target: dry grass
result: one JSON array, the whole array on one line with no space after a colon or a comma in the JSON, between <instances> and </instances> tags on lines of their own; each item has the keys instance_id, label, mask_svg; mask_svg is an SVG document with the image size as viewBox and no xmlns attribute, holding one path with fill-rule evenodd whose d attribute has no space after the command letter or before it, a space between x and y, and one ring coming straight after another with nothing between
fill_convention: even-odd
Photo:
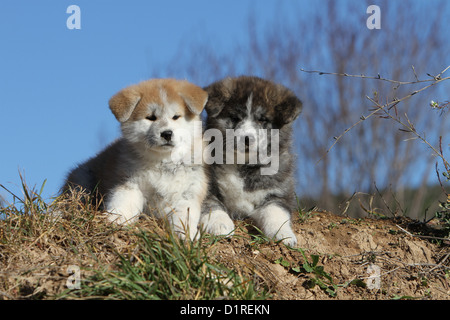
<instances>
[{"instance_id":1,"label":"dry grass","mask_svg":"<svg viewBox=\"0 0 450 320\"><path fill-rule=\"evenodd\" d=\"M242 278L235 272L215 262L208 254L212 249L212 238L202 237L201 241L193 243L181 241L168 230L163 222L145 216L136 224L129 227L118 227L105 219L105 215L90 204L88 195L80 193L56 199L50 204L45 203L40 195L42 191L31 190L23 180L23 197L14 196L16 203L0 208L0 214L4 217L0 222L0 299L204 299L222 298L237 299L253 299L265 296L264 288L256 293L253 283ZM80 270L80 288L72 290L67 287L74 283L73 267Z\"/></svg>"},{"instance_id":2,"label":"dry grass","mask_svg":"<svg viewBox=\"0 0 450 320\"><path fill-rule=\"evenodd\" d=\"M450 265L448 241L434 243L416 236L422 230L412 229L410 220L372 219L350 219L323 212L301 210L294 220L294 230L298 236L300 248L294 249L268 239L247 221L239 221L233 237L225 238L202 234L200 240L193 243L181 241L168 230L163 222L147 217L128 227L118 227L110 223L104 215L86 201L86 195L76 194L68 198L59 198L48 205L40 196L40 191L31 190L23 183L23 198L15 197L15 204L0 208L0 280L0 299L400 299L450 299ZM367 287L368 265L377 265L380 270L380 287L374 290ZM71 287L74 283L73 267L79 270L80 288Z\"/></svg>"}]
</instances>

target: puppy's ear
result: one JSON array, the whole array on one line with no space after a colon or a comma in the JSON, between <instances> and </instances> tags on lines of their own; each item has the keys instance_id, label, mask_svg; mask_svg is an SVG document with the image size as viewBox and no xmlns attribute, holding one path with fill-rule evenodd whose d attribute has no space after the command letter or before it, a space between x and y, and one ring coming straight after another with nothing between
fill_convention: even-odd
<instances>
[{"instance_id":1,"label":"puppy's ear","mask_svg":"<svg viewBox=\"0 0 450 320\"><path fill-rule=\"evenodd\" d=\"M205 108L209 117L214 117L218 116L223 109L226 103L232 96L234 92L235 88L235 83L234 79L230 78L226 78L214 83L205 88L208 93L209 98Z\"/></svg>"},{"instance_id":2,"label":"puppy's ear","mask_svg":"<svg viewBox=\"0 0 450 320\"><path fill-rule=\"evenodd\" d=\"M118 121L122 123L128 120L133 112L136 106L141 99L141 94L134 89L133 87L129 87L122 90L112 97L109 101L109 106L112 112Z\"/></svg>"},{"instance_id":3,"label":"puppy's ear","mask_svg":"<svg viewBox=\"0 0 450 320\"><path fill-rule=\"evenodd\" d=\"M188 108L193 114L198 115L202 112L208 99L208 95L206 91L196 85L186 81L180 82L179 94L186 104Z\"/></svg>"},{"instance_id":4,"label":"puppy's ear","mask_svg":"<svg viewBox=\"0 0 450 320\"><path fill-rule=\"evenodd\" d=\"M302 103L295 95L291 93L279 104L275 108L275 117L277 123L281 126L288 124L294 121L298 117L302 110Z\"/></svg>"}]
</instances>

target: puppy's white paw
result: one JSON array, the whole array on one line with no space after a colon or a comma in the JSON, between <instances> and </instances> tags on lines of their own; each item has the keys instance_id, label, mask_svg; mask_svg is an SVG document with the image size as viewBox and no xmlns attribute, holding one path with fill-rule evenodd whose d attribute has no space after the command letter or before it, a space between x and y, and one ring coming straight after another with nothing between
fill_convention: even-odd
<instances>
[{"instance_id":1,"label":"puppy's white paw","mask_svg":"<svg viewBox=\"0 0 450 320\"><path fill-rule=\"evenodd\" d=\"M273 239L277 241L282 240L282 242L286 245L293 247L297 246L297 239L295 234L292 230L289 224L289 221L286 221L286 224L281 226L276 227L276 226L267 227L261 231L269 238Z\"/></svg>"},{"instance_id":2,"label":"puppy's white paw","mask_svg":"<svg viewBox=\"0 0 450 320\"><path fill-rule=\"evenodd\" d=\"M234 234L235 227L233 222L229 216L225 211L221 210L216 210L208 214L204 214L201 219L201 223L203 226L204 230L208 233L216 235L223 235L230 236Z\"/></svg>"},{"instance_id":3,"label":"puppy's white paw","mask_svg":"<svg viewBox=\"0 0 450 320\"><path fill-rule=\"evenodd\" d=\"M122 185L114 189L109 195L105 204L106 213L110 221L120 225L127 225L136 221L143 210L145 199L141 191L137 185L133 184L128 184L126 185Z\"/></svg>"},{"instance_id":4,"label":"puppy's white paw","mask_svg":"<svg viewBox=\"0 0 450 320\"><path fill-rule=\"evenodd\" d=\"M282 240L283 243L289 246L293 247L297 245L297 240L296 236L291 227L291 223L290 214L286 210L275 204L270 204L259 211L254 217L260 226L264 234L269 238L277 240Z\"/></svg>"},{"instance_id":5,"label":"puppy's white paw","mask_svg":"<svg viewBox=\"0 0 450 320\"><path fill-rule=\"evenodd\" d=\"M295 233L294 233L289 225L285 226L284 226L276 233L275 238L277 240L282 240L282 242L286 245L291 247L295 247L297 244L297 239Z\"/></svg>"}]
</instances>

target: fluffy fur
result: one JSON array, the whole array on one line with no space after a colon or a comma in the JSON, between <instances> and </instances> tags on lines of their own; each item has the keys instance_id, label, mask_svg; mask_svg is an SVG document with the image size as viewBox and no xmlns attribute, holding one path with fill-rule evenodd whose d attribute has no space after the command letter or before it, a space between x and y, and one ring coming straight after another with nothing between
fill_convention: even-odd
<instances>
[{"instance_id":1,"label":"fluffy fur","mask_svg":"<svg viewBox=\"0 0 450 320\"><path fill-rule=\"evenodd\" d=\"M300 114L302 107L301 101L289 90L283 86L255 77L242 76L237 78L228 78L212 84L205 88L209 96L208 102L205 108L208 115L206 129L219 129L225 138L227 129L242 130L245 134L236 136L234 140L244 139L246 163L227 163L221 164L215 163L210 166L211 172L211 180L208 197L204 202L201 221L206 231L215 234L232 234L234 229L232 218L251 217L259 228L269 237L281 240L288 245L295 246L298 241L291 227L291 213L296 210L296 203L293 173L295 159L291 152L292 123ZM261 174L261 169L266 168L271 164L258 162L249 163L251 151L250 142L255 138L253 133L260 129L278 129L279 137L279 160L274 173L265 175ZM273 150L270 137L266 141L268 150ZM235 142L224 139L222 148L226 149L227 144ZM239 153L235 148L235 154Z\"/></svg>"},{"instance_id":2,"label":"fluffy fur","mask_svg":"<svg viewBox=\"0 0 450 320\"><path fill-rule=\"evenodd\" d=\"M62 191L67 192L76 189L82 189L93 194L94 198L99 202L103 199L103 207L109 214L110 219L121 224L133 222L143 212L160 217L167 217L174 230L184 237L194 238L197 232L202 202L206 194L208 182L204 166L187 158L192 152L195 141L202 144L200 115L207 100L207 93L200 88L186 81L179 81L172 79L153 79L125 88L110 99L109 104L111 110L121 125L122 137L93 158L75 168L68 176Z\"/></svg>"}]
</instances>

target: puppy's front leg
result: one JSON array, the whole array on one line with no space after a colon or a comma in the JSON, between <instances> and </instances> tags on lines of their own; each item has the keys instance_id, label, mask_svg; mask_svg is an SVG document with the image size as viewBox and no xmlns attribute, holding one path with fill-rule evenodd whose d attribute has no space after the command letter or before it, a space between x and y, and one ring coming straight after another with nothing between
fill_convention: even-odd
<instances>
[{"instance_id":1,"label":"puppy's front leg","mask_svg":"<svg viewBox=\"0 0 450 320\"><path fill-rule=\"evenodd\" d=\"M125 185L115 188L107 198L105 207L109 215L108 218L109 220L119 224L128 224L134 222L142 212L145 203L145 199L140 189L136 186L132 184Z\"/></svg>"},{"instance_id":2,"label":"puppy's front leg","mask_svg":"<svg viewBox=\"0 0 450 320\"><path fill-rule=\"evenodd\" d=\"M261 208L255 212L252 216L256 223L261 229L266 236L270 238L274 238L277 240L282 240L284 244L294 247L297 243L297 238L291 227L291 220L290 213L280 206L274 203L271 203Z\"/></svg>"},{"instance_id":3,"label":"puppy's front leg","mask_svg":"<svg viewBox=\"0 0 450 320\"><path fill-rule=\"evenodd\" d=\"M232 220L226 211L225 206L213 195L210 193L203 203L200 223L203 229L208 233L215 235L225 235L229 236L233 235L235 227Z\"/></svg>"}]
</instances>

